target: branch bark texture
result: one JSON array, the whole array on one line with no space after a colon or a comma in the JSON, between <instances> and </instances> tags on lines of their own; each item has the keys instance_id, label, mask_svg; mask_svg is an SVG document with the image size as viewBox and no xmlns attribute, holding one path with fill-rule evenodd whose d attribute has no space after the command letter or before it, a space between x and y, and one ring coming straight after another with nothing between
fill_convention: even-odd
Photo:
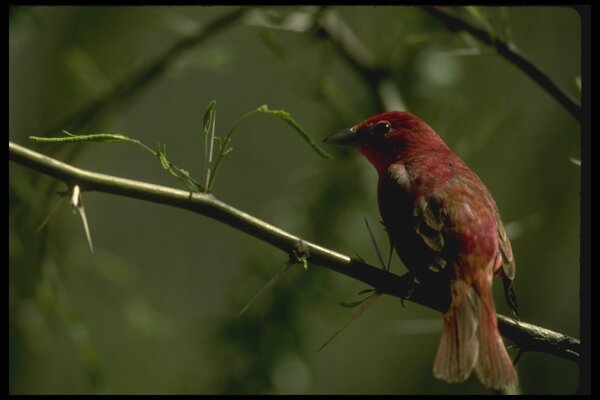
<instances>
[{"instance_id":1,"label":"branch bark texture","mask_svg":"<svg viewBox=\"0 0 600 400\"><path fill-rule=\"evenodd\" d=\"M429 291L405 277L396 275L298 237L235 208L219 200L211 194L195 193L84 170L46 156L9 141L9 160L46 175L51 176L71 186L77 184L83 190L104 192L184 209L212 218L244 232L280 249L291 256L296 258L300 249L310 262L361 281L371 286L381 293L404 299L443 312L449 307L449 295L436 297ZM498 322L501 332L523 351L536 351L552 354L577 363L580 358L580 342L575 338L541 327L518 321L498 314Z\"/></svg>"}]
</instances>

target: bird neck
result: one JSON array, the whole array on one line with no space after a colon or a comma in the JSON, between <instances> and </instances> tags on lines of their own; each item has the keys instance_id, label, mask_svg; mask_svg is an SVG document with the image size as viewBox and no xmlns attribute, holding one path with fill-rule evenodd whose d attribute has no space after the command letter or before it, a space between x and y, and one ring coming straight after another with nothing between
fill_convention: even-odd
<instances>
[{"instance_id":1,"label":"bird neck","mask_svg":"<svg viewBox=\"0 0 600 400\"><path fill-rule=\"evenodd\" d=\"M359 150L371 163L377 171L379 176L385 173L392 164L397 163L402 163L414 157L417 157L426 153L435 153L443 156L452 154L449 148L441 139L439 142L433 146L403 146L400 144L389 146L389 145L384 148L362 148Z\"/></svg>"}]
</instances>

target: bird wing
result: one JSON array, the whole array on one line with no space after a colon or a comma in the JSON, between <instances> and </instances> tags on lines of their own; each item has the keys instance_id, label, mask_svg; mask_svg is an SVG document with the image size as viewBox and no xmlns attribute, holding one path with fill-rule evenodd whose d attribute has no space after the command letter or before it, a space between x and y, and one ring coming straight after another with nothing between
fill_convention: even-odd
<instances>
[{"instance_id":1,"label":"bird wing","mask_svg":"<svg viewBox=\"0 0 600 400\"><path fill-rule=\"evenodd\" d=\"M447 216L457 209L456 196L448 195L454 191L451 188L452 185L460 182L462 188L474 194L479 194L487 205L486 209L491 211L497 230L498 251L495 263L494 268L501 277L503 282L505 296L506 300L514 315L518 317L518 308L516 295L513 284L516 270L515 263L510 242L503 224L496 204L488 190L478 177L471 170L460 168L463 166L459 164L460 173L454 173L451 179L435 193L431 197L426 203L428 208L423 208L424 201L417 202L417 206L424 210L420 214L422 219L431 214L430 210L442 209L440 216L446 215L446 224L452 224L452 217Z\"/></svg>"},{"instance_id":2,"label":"bird wing","mask_svg":"<svg viewBox=\"0 0 600 400\"><path fill-rule=\"evenodd\" d=\"M495 217L498 229L498 236L500 253L502 257L503 268L503 272L506 278L512 281L515 277L516 268L511 246L510 242L507 235L504 225L501 220L499 212L494 202Z\"/></svg>"},{"instance_id":3,"label":"bird wing","mask_svg":"<svg viewBox=\"0 0 600 400\"><path fill-rule=\"evenodd\" d=\"M499 252L501 257L500 261L502 264L502 270L504 277L511 281L514 280L516 270L515 263L510 242L508 237L497 206L487 188L479 178L478 176L471 172L467 175L463 174L455 176L467 187L473 190L483 190L482 194L493 213L497 228Z\"/></svg>"},{"instance_id":4,"label":"bird wing","mask_svg":"<svg viewBox=\"0 0 600 400\"><path fill-rule=\"evenodd\" d=\"M408 244L397 242L397 247L415 245L422 248L428 255L417 261L425 264L430 271L437 271L443 268L448 261L455 261L456 254L455 229L461 230L471 222L476 224L476 216L486 211L496 225L498 242L497 268L502 264L504 276L510 280L514 279L515 269L511 247L495 203L480 179L460 161L454 159L450 162L436 161L430 165L425 165L421 159L419 163L395 163L387 169L387 176L383 177L386 199L380 199L382 216L395 226L403 225L404 229L409 228L422 244L408 240L409 235L405 230L400 239ZM401 219L397 216L398 210L403 208L397 200L408 195L412 198L412 215ZM445 176L444 182L434 181L441 176Z\"/></svg>"},{"instance_id":5,"label":"bird wing","mask_svg":"<svg viewBox=\"0 0 600 400\"><path fill-rule=\"evenodd\" d=\"M379 200L380 210L387 230L401 259L411 272L421 280L441 279L440 272L449 279L453 270L446 268L448 264L444 254L448 234L444 222L445 215L444 205L436 198L420 194L415 195L414 191L416 183L413 171L409 171L403 163L396 163L388 168L387 175L383 176L380 183Z\"/></svg>"}]
</instances>

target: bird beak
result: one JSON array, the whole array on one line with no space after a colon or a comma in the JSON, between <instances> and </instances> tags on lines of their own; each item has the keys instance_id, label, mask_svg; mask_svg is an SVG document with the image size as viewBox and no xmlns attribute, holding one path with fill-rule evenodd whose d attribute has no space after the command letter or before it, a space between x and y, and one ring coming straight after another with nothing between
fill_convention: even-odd
<instances>
[{"instance_id":1,"label":"bird beak","mask_svg":"<svg viewBox=\"0 0 600 400\"><path fill-rule=\"evenodd\" d=\"M349 128L351 129L346 129L333 134L324 139L324 143L329 144L347 147L354 148L358 147L360 144L356 132L354 128Z\"/></svg>"}]
</instances>

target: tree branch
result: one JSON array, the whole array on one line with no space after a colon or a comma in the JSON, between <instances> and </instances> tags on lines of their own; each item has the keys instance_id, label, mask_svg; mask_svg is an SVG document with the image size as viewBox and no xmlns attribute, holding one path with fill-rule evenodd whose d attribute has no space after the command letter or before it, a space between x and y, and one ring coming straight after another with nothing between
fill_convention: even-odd
<instances>
[{"instance_id":1,"label":"tree branch","mask_svg":"<svg viewBox=\"0 0 600 400\"><path fill-rule=\"evenodd\" d=\"M374 267L334 251L304 240L220 201L211 194L194 193L93 172L77 168L13 143L9 141L9 159L28 168L53 177L70 185L78 184L82 190L105 192L148 201L191 211L220 221L280 249L295 258L301 248L311 263L316 264L361 281L371 286L381 293L407 300L443 312L449 307L449 293L437 295L408 279ZM499 327L502 333L524 351L536 351L552 354L577 363L580 358L580 343L577 339L540 327L517 321L497 314Z\"/></svg>"},{"instance_id":2,"label":"tree branch","mask_svg":"<svg viewBox=\"0 0 600 400\"><path fill-rule=\"evenodd\" d=\"M376 61L369 49L364 46L352 31L350 27L342 20L334 10L325 9L321 10L320 15L317 21L319 29L317 34L329 39L334 45L341 57L361 78L370 90L376 108L379 112L396 110L405 111L406 107L398 90L395 85L389 77L389 72L377 65Z\"/></svg>"},{"instance_id":3,"label":"tree branch","mask_svg":"<svg viewBox=\"0 0 600 400\"><path fill-rule=\"evenodd\" d=\"M439 20L451 31L456 31L465 30L484 43L495 48L499 54L512 63L536 82L553 97L580 122L582 117L581 108L579 101L565 91L543 71L520 51L513 43L508 43L482 29L477 28L444 7L434 6L422 6L426 11Z\"/></svg>"},{"instance_id":4,"label":"tree branch","mask_svg":"<svg viewBox=\"0 0 600 400\"><path fill-rule=\"evenodd\" d=\"M73 114L68 116L38 136L53 136L65 129L76 132L93 122L118 106L130 101L154 80L161 76L176 59L184 52L204 42L219 32L228 27L245 15L250 7L239 7L200 26L194 33L179 40L153 61L137 70L116 84L99 98L84 106ZM64 158L69 161L73 160L78 153L79 147L74 145ZM60 146L52 143L49 147L51 153Z\"/></svg>"},{"instance_id":5,"label":"tree branch","mask_svg":"<svg viewBox=\"0 0 600 400\"><path fill-rule=\"evenodd\" d=\"M249 7L239 7L205 24L202 24L196 32L178 41L154 61L136 71L121 82L114 85L113 89L100 98L92 102L57 124L55 129L51 129L49 133L54 134L65 128L76 131L108 111L112 106L123 103L132 98L134 94L138 93L151 82L162 74L167 68L180 54L205 41L238 20L248 11Z\"/></svg>"}]
</instances>

